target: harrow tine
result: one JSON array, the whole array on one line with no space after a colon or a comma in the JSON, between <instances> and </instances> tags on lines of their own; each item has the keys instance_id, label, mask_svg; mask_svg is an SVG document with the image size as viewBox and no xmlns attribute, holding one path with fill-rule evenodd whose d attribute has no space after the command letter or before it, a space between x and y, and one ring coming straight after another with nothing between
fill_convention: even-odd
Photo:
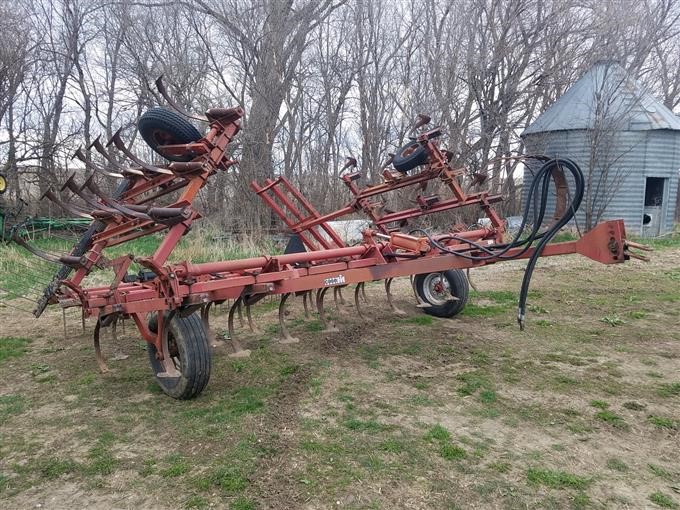
<instances>
[{"instance_id":1,"label":"harrow tine","mask_svg":"<svg viewBox=\"0 0 680 510\"><path fill-rule=\"evenodd\" d=\"M285 323L286 311L286 303L291 294L292 293L286 293L281 296L278 312L278 316L280 328L281 336L282 338L278 341L283 344L287 344L298 343L299 339L292 336L289 331Z\"/></svg>"},{"instance_id":2,"label":"harrow tine","mask_svg":"<svg viewBox=\"0 0 680 510\"><path fill-rule=\"evenodd\" d=\"M316 295L316 304L319 315L320 322L321 322L324 328L323 332L337 332L338 330L334 323L326 319L324 305L324 298L326 293L329 289L329 287L325 287L317 290Z\"/></svg>"},{"instance_id":3,"label":"harrow tine","mask_svg":"<svg viewBox=\"0 0 680 510\"><path fill-rule=\"evenodd\" d=\"M89 177L82 186L78 186L74 178L76 174L72 174L62 186L62 191L67 188L73 193L84 201L84 202L95 210L101 210L110 214L117 214L116 210L98 202L83 192L83 188L86 187L92 191L89 184L92 183L92 176ZM104 201L104 197L100 197L97 193L94 194Z\"/></svg>"},{"instance_id":4,"label":"harrow tine","mask_svg":"<svg viewBox=\"0 0 680 510\"><path fill-rule=\"evenodd\" d=\"M109 171L97 164L88 159L86 155L83 152L80 146L73 154L71 159L75 158L79 160L85 164L86 168L92 169L92 170L107 176L120 179L125 177L123 174Z\"/></svg>"},{"instance_id":5,"label":"harrow tine","mask_svg":"<svg viewBox=\"0 0 680 510\"><path fill-rule=\"evenodd\" d=\"M159 173L169 175L174 175L174 173L170 170L152 165L145 162L133 154L125 145L120 135L120 128L112 137L107 146L114 144L117 149L119 150L132 161L137 164L143 169L155 173Z\"/></svg>"},{"instance_id":6,"label":"harrow tine","mask_svg":"<svg viewBox=\"0 0 680 510\"><path fill-rule=\"evenodd\" d=\"M86 195L82 192L82 188L86 188L92 192L96 196L103 201L106 205L111 207L113 209L107 209L106 212L111 212L115 214L120 213L128 217L149 221L153 221L152 217L145 213L125 206L109 197L94 183L93 176L90 176L85 182L80 190L81 194L79 196L85 200Z\"/></svg>"},{"instance_id":7,"label":"harrow tine","mask_svg":"<svg viewBox=\"0 0 680 510\"><path fill-rule=\"evenodd\" d=\"M361 292L364 302L368 303L369 301L366 294L365 287L365 282L361 282Z\"/></svg>"},{"instance_id":8,"label":"harrow tine","mask_svg":"<svg viewBox=\"0 0 680 510\"><path fill-rule=\"evenodd\" d=\"M52 263L68 266L74 268L81 268L80 257L65 255L59 256L52 254L30 245L20 237L19 232L15 230L12 240L34 255L42 259Z\"/></svg>"},{"instance_id":9,"label":"harrow tine","mask_svg":"<svg viewBox=\"0 0 680 510\"><path fill-rule=\"evenodd\" d=\"M176 103L170 96L167 90L163 81L163 75L160 75L155 82L156 87L163 98L166 100L169 105L179 113L184 116L191 119L200 121L209 122L208 118L204 116L190 114Z\"/></svg>"},{"instance_id":10,"label":"harrow tine","mask_svg":"<svg viewBox=\"0 0 680 510\"><path fill-rule=\"evenodd\" d=\"M240 342L237 340L234 329L234 317L237 307L240 312L240 306L242 299L240 295L230 308L228 316L228 332L230 341L231 341L234 352L228 356L233 357L246 357L250 356L251 351L243 348Z\"/></svg>"},{"instance_id":11,"label":"harrow tine","mask_svg":"<svg viewBox=\"0 0 680 510\"><path fill-rule=\"evenodd\" d=\"M99 135L92 143L89 148L94 147L96 151L106 159L111 165L115 169L124 174L129 173L141 176L146 176L141 170L135 169L127 168L121 165L112 157L101 143Z\"/></svg>"},{"instance_id":12,"label":"harrow tine","mask_svg":"<svg viewBox=\"0 0 680 510\"><path fill-rule=\"evenodd\" d=\"M385 289L388 303L390 307L394 312L395 314L400 315L406 315L406 313L402 310L397 307L396 306L393 301L393 297L391 293L391 285L394 279L395 278L387 278L385 281Z\"/></svg>"},{"instance_id":13,"label":"harrow tine","mask_svg":"<svg viewBox=\"0 0 680 510\"><path fill-rule=\"evenodd\" d=\"M48 199L63 209L67 212L74 216L92 220L93 216L86 212L73 205L61 201L52 188L48 188L45 192L41 198L46 198Z\"/></svg>"}]
</instances>

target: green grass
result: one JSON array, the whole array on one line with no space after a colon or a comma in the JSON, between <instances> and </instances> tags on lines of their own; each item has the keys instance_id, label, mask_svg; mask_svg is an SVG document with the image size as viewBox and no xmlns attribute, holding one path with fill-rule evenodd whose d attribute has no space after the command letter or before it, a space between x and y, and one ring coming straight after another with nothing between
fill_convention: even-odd
<instances>
[{"instance_id":1,"label":"green grass","mask_svg":"<svg viewBox=\"0 0 680 510\"><path fill-rule=\"evenodd\" d=\"M0 337L0 364L9 359L23 356L28 350L29 339L10 337Z\"/></svg>"},{"instance_id":2,"label":"green grass","mask_svg":"<svg viewBox=\"0 0 680 510\"><path fill-rule=\"evenodd\" d=\"M655 475L661 478L669 481L673 481L673 474L664 468L655 464L650 463L648 466L649 470Z\"/></svg>"},{"instance_id":3,"label":"green grass","mask_svg":"<svg viewBox=\"0 0 680 510\"><path fill-rule=\"evenodd\" d=\"M159 471L160 476L167 478L175 478L185 474L191 470L191 466L188 461L181 454L172 454L165 459L168 464L166 468Z\"/></svg>"},{"instance_id":4,"label":"green grass","mask_svg":"<svg viewBox=\"0 0 680 510\"><path fill-rule=\"evenodd\" d=\"M625 462L620 459L616 458L611 458L607 460L606 465L608 469L615 471L622 472L626 472L629 470L629 466Z\"/></svg>"},{"instance_id":5,"label":"green grass","mask_svg":"<svg viewBox=\"0 0 680 510\"><path fill-rule=\"evenodd\" d=\"M651 494L650 493L649 500L658 506L663 508L676 509L678 508L678 504L669 496L661 492L658 491Z\"/></svg>"},{"instance_id":6,"label":"green grass","mask_svg":"<svg viewBox=\"0 0 680 510\"><path fill-rule=\"evenodd\" d=\"M0 426L12 416L20 414L26 409L26 400L24 396L17 394L7 394L5 395L0 395Z\"/></svg>"},{"instance_id":7,"label":"green grass","mask_svg":"<svg viewBox=\"0 0 680 510\"><path fill-rule=\"evenodd\" d=\"M466 451L462 448L452 444L442 444L439 449L439 455L443 458L447 460L455 460L462 459L466 457Z\"/></svg>"},{"instance_id":8,"label":"green grass","mask_svg":"<svg viewBox=\"0 0 680 510\"><path fill-rule=\"evenodd\" d=\"M592 400L590 403L591 406L599 409L604 410L608 409L609 405L607 402L599 400Z\"/></svg>"},{"instance_id":9,"label":"green grass","mask_svg":"<svg viewBox=\"0 0 680 510\"><path fill-rule=\"evenodd\" d=\"M680 428L680 422L676 420L670 418L652 415L648 416L648 421L652 424L658 428L665 429L670 429L675 430Z\"/></svg>"},{"instance_id":10,"label":"green grass","mask_svg":"<svg viewBox=\"0 0 680 510\"><path fill-rule=\"evenodd\" d=\"M680 396L680 382L675 382L673 383L667 383L660 385L658 390L658 394L663 397L673 397Z\"/></svg>"},{"instance_id":11,"label":"green grass","mask_svg":"<svg viewBox=\"0 0 680 510\"><path fill-rule=\"evenodd\" d=\"M592 478L585 477L562 471L536 468L529 468L526 474L527 478L530 483L544 485L552 488L561 489L570 488L584 490L592 483Z\"/></svg>"},{"instance_id":12,"label":"green grass","mask_svg":"<svg viewBox=\"0 0 680 510\"><path fill-rule=\"evenodd\" d=\"M449 441L451 438L451 433L441 425L437 424L430 427L424 437L425 441L436 441L440 442L445 441Z\"/></svg>"},{"instance_id":13,"label":"green grass","mask_svg":"<svg viewBox=\"0 0 680 510\"><path fill-rule=\"evenodd\" d=\"M595 414L595 416L597 419L609 424L616 428L621 429L627 429L628 425L622 417L611 411L607 410L602 410Z\"/></svg>"}]
</instances>

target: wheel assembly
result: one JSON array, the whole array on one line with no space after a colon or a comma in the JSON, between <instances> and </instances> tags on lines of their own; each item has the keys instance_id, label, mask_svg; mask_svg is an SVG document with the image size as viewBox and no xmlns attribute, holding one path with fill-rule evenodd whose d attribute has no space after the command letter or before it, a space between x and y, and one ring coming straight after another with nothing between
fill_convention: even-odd
<instances>
[{"instance_id":1,"label":"wheel assembly","mask_svg":"<svg viewBox=\"0 0 680 510\"><path fill-rule=\"evenodd\" d=\"M138 129L140 134L146 143L158 154L169 160L183 162L193 160L193 155L179 156L167 153L163 150L163 146L170 145L186 144L194 142L201 138L201 134L193 125L178 114L172 111L161 108L152 108L144 113L140 118L138 122Z\"/></svg>"},{"instance_id":2,"label":"wheel assembly","mask_svg":"<svg viewBox=\"0 0 680 510\"><path fill-rule=\"evenodd\" d=\"M398 150L394 157L392 164L395 169L402 173L405 173L427 162L428 156L426 146L417 141L413 141L398 149Z\"/></svg>"},{"instance_id":3,"label":"wheel assembly","mask_svg":"<svg viewBox=\"0 0 680 510\"><path fill-rule=\"evenodd\" d=\"M439 272L435 272L416 275L414 279L414 287L425 313L439 317L450 318L461 312L467 303L469 292L469 284L463 271L457 269Z\"/></svg>"},{"instance_id":4,"label":"wheel assembly","mask_svg":"<svg viewBox=\"0 0 680 510\"><path fill-rule=\"evenodd\" d=\"M208 338L203 322L197 312L185 318L176 315L166 314L164 321L166 325L162 340L163 359L158 359L156 347L150 342L147 347L150 364L156 380L163 392L174 398L181 399L189 399L198 395L205 387L209 381L211 368L211 359ZM156 316L152 314L149 324L149 329L155 331L157 325Z\"/></svg>"}]
</instances>

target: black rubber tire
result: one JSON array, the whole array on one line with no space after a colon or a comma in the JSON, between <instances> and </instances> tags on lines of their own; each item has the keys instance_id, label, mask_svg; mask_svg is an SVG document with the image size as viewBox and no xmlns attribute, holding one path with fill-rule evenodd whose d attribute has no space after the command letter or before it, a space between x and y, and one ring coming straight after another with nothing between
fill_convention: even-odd
<instances>
[{"instance_id":1,"label":"black rubber tire","mask_svg":"<svg viewBox=\"0 0 680 510\"><path fill-rule=\"evenodd\" d=\"M465 274L462 270L457 269L440 272L419 274L414 277L414 286L417 294L421 301L431 305L423 308L424 313L438 317L450 318L461 312L464 308L468 300L469 294L469 283ZM433 302L428 296L425 287L429 275L437 275L442 274L448 282L450 291L452 295L458 298L457 300L446 301L442 303Z\"/></svg>"},{"instance_id":2,"label":"black rubber tire","mask_svg":"<svg viewBox=\"0 0 680 510\"><path fill-rule=\"evenodd\" d=\"M7 188L7 182L6 177L2 174L0 174L0 195L4 194L6 192Z\"/></svg>"},{"instance_id":3,"label":"black rubber tire","mask_svg":"<svg viewBox=\"0 0 680 510\"><path fill-rule=\"evenodd\" d=\"M207 335L202 320L197 312L185 318L175 315L170 319L168 334L169 350L174 343L179 364L180 377L158 377L158 374L166 371L162 361L156 360L156 347L148 342L147 347L150 364L157 382L164 393L176 399L186 400L198 396L208 384L211 370L211 354ZM149 327L153 332L156 328L156 316L152 315L149 321Z\"/></svg>"},{"instance_id":4,"label":"black rubber tire","mask_svg":"<svg viewBox=\"0 0 680 510\"><path fill-rule=\"evenodd\" d=\"M173 111L157 107L147 111L138 119L138 129L140 134L146 143L157 153L168 160L183 162L192 160L194 156L191 153L183 156L175 156L164 153L160 148L163 145L185 144L194 142L200 139L202 136L198 130L189 122L184 118Z\"/></svg>"},{"instance_id":5,"label":"black rubber tire","mask_svg":"<svg viewBox=\"0 0 680 510\"><path fill-rule=\"evenodd\" d=\"M426 147L417 141L412 141L397 150L392 163L393 167L404 174L410 170L426 163L428 159L428 155Z\"/></svg>"}]
</instances>

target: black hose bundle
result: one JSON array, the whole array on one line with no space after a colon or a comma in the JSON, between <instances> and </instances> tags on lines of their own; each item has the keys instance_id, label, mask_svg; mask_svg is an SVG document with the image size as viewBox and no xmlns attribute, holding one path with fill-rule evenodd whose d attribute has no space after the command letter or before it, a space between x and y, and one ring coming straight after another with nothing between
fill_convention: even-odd
<instances>
[{"instance_id":1,"label":"black hose bundle","mask_svg":"<svg viewBox=\"0 0 680 510\"><path fill-rule=\"evenodd\" d=\"M526 302L531 278L537 261L545 247L550 241L575 215L581 203L585 190L585 186L583 174L578 165L570 159L562 158L554 158L546 161L535 175L528 193L521 224L516 234L511 242L484 246L478 243L453 234L435 239L426 231L421 229L414 230L410 233L421 232L427 237L431 246L443 252L450 253L471 260L481 261L493 259L503 259L508 260L518 258L528 251L532 244L536 242L535 250L530 256L524 275L520 293L518 308L518 323L523 330L526 310ZM560 171L567 168L573 177L575 185L574 193L563 214L544 231L539 233L545 215L553 170ZM442 243L449 240L456 240L470 245L470 250L482 251L486 255L473 255L450 249ZM534 222L531 231L526 237L522 237L528 221L530 211L532 206ZM507 255L510 249L524 247L519 252ZM541 192L539 197L536 191L540 188Z\"/></svg>"}]
</instances>

